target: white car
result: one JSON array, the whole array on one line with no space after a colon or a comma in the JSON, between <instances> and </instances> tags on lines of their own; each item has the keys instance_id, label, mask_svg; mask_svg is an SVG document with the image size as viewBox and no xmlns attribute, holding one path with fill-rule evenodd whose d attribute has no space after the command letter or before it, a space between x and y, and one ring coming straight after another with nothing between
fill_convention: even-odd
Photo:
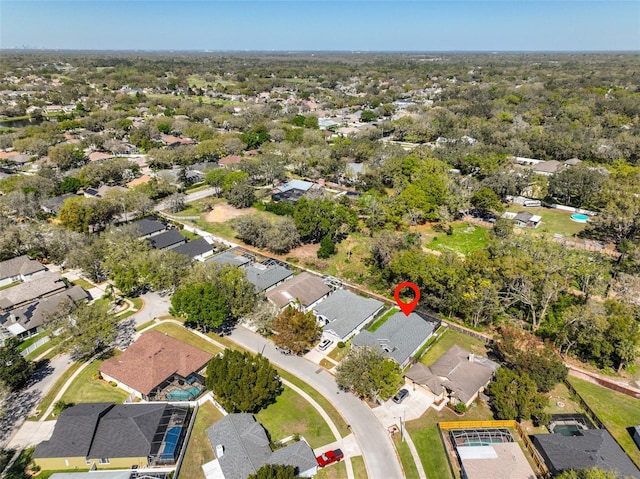
<instances>
[{"instance_id":1,"label":"white car","mask_svg":"<svg viewBox=\"0 0 640 479\"><path fill-rule=\"evenodd\" d=\"M328 339L323 339L318 346L318 349L322 351L326 350L326 349L334 342Z\"/></svg>"}]
</instances>

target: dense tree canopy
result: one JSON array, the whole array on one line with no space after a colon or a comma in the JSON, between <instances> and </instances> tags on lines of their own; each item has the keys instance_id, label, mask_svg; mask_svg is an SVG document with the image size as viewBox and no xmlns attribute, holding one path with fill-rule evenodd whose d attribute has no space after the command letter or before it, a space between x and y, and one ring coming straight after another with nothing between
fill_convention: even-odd
<instances>
[{"instance_id":1,"label":"dense tree canopy","mask_svg":"<svg viewBox=\"0 0 640 479\"><path fill-rule=\"evenodd\" d=\"M290 350L293 354L301 354L309 350L319 338L321 333L321 327L317 324L315 316L313 312L304 313L290 306L274 319L272 324L273 340L276 345L284 349Z\"/></svg>"},{"instance_id":2,"label":"dense tree canopy","mask_svg":"<svg viewBox=\"0 0 640 479\"><path fill-rule=\"evenodd\" d=\"M226 349L223 355L213 358L207 366L206 379L207 388L213 391L216 398L229 413L242 412L248 412L255 413L273 403L282 391L282 385L277 373L265 357L235 350Z\"/></svg>"},{"instance_id":3,"label":"dense tree canopy","mask_svg":"<svg viewBox=\"0 0 640 479\"><path fill-rule=\"evenodd\" d=\"M16 390L23 386L29 379L34 367L33 363L25 359L17 348L21 341L17 338L8 338L4 340L4 345L0 347L0 382L5 384L11 390Z\"/></svg>"},{"instance_id":4,"label":"dense tree canopy","mask_svg":"<svg viewBox=\"0 0 640 479\"><path fill-rule=\"evenodd\" d=\"M217 288L209 283L195 283L182 286L178 288L171 298L172 313L185 318L188 323L197 324L204 327L205 329L216 328L222 325L229 315L229 310L225 298Z\"/></svg>"}]
</instances>

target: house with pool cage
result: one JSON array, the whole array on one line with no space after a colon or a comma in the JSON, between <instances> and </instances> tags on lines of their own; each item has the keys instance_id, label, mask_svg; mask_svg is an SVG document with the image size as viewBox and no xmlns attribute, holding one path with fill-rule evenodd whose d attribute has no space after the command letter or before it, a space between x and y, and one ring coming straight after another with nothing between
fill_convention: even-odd
<instances>
[{"instance_id":1,"label":"house with pool cage","mask_svg":"<svg viewBox=\"0 0 640 479\"><path fill-rule=\"evenodd\" d=\"M145 468L156 468L169 469L175 466L185 442L185 438L192 415L189 406L172 403L137 403L118 405L111 403L84 403L65 409L58 418L51 438L38 444L32 458L43 470L112 469L139 470Z\"/></svg>"},{"instance_id":2,"label":"house with pool cage","mask_svg":"<svg viewBox=\"0 0 640 479\"><path fill-rule=\"evenodd\" d=\"M107 381L112 381L135 397L149 401L191 401L200 396L205 390L203 372L213 355L158 331L151 330L144 333L120 355L104 361L100 367L101 377Z\"/></svg>"}]
</instances>

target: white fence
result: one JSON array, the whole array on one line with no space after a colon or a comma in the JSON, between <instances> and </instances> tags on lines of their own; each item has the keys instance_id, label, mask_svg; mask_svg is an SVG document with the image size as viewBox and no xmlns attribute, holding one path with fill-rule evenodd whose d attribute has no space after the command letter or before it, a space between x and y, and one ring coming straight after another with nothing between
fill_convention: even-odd
<instances>
[{"instance_id":1,"label":"white fence","mask_svg":"<svg viewBox=\"0 0 640 479\"><path fill-rule=\"evenodd\" d=\"M50 341L50 340L49 336L45 336L26 348L22 351L21 350L21 354L24 358L25 357L29 354L37 349L44 344L45 344Z\"/></svg>"}]
</instances>

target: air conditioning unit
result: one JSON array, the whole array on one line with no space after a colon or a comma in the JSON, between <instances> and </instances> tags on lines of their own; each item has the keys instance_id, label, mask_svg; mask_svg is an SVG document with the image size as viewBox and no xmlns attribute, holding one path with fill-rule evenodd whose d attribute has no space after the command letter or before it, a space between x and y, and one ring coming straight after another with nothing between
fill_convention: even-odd
<instances>
[{"instance_id":1,"label":"air conditioning unit","mask_svg":"<svg viewBox=\"0 0 640 479\"><path fill-rule=\"evenodd\" d=\"M215 449L216 457L217 458L219 458L223 456L224 454L224 449L223 445L217 445Z\"/></svg>"}]
</instances>

